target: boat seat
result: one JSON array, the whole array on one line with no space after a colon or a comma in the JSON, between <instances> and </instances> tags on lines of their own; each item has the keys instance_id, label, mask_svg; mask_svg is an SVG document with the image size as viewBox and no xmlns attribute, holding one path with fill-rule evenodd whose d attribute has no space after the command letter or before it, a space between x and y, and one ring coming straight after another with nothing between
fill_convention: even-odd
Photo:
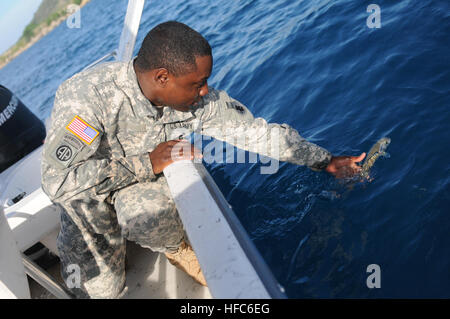
<instances>
[{"instance_id":1,"label":"boat seat","mask_svg":"<svg viewBox=\"0 0 450 319\"><path fill-rule=\"evenodd\" d=\"M60 228L60 207L53 204L40 186L39 188L15 204L4 209L4 212L6 217L18 250L21 252L22 260L26 273L49 292L58 298L72 298L70 292L44 270L24 254L25 250L40 242L56 255L58 255L56 244L56 238Z\"/></svg>"},{"instance_id":2,"label":"boat seat","mask_svg":"<svg viewBox=\"0 0 450 319\"><path fill-rule=\"evenodd\" d=\"M39 188L15 204L5 209L5 214L17 244L18 249L22 252L39 242L43 243L53 253L57 254L56 243L56 236L60 228L60 207L53 204L43 190Z\"/></svg>"}]
</instances>

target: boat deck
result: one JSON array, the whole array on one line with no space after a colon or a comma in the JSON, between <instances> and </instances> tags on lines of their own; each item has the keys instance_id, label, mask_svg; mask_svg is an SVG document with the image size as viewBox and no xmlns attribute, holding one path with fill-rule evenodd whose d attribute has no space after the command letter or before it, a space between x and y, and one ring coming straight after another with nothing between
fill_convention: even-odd
<instances>
[{"instance_id":1,"label":"boat deck","mask_svg":"<svg viewBox=\"0 0 450 319\"><path fill-rule=\"evenodd\" d=\"M153 252L148 249L143 248L132 242L127 242L127 254L126 277L127 292L121 297L124 299L210 299L212 297L208 288L200 285L189 276L169 263L163 254ZM32 279L28 277L32 299L57 299ZM59 263L47 269L47 272L63 285L63 283L60 273L60 265Z\"/></svg>"}]
</instances>

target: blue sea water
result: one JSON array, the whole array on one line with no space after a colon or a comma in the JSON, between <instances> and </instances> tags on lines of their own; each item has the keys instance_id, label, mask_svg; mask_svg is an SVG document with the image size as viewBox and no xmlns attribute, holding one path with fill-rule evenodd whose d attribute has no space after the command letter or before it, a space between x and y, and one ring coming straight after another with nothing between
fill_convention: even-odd
<instances>
[{"instance_id":1,"label":"blue sea water","mask_svg":"<svg viewBox=\"0 0 450 319\"><path fill-rule=\"evenodd\" d=\"M381 10L381 28L368 28L366 21L370 14L366 10L371 1L336 0L294 1L288 0L228 1L177 0L146 1L135 53L147 31L160 22L174 20L184 22L203 34L213 46L214 68L209 85L224 90L247 106L255 116L266 118L269 122L287 123L298 130L302 136L338 155L357 155L368 150L380 137L389 136L392 140L388 150L390 157L378 159L371 172L373 180L351 184L338 181L327 174L314 172L304 167L283 163L276 174L260 175L261 164L212 164L207 167L270 267L290 298L450 298L450 292L450 133L450 4L449 0L423 1L376 1ZM64 23L14 60L0 71L0 83L14 91L25 104L43 120L50 115L55 92L60 83L118 46L127 1L92 0L81 10L81 29L71 29ZM366 283L368 276L367 265L379 264L381 272L381 288L369 289Z\"/></svg>"}]
</instances>

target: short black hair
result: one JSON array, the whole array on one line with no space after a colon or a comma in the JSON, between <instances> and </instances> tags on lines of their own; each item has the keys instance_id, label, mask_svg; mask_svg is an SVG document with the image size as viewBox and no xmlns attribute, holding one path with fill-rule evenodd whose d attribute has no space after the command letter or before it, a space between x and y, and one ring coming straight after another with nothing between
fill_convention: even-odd
<instances>
[{"instance_id":1,"label":"short black hair","mask_svg":"<svg viewBox=\"0 0 450 319\"><path fill-rule=\"evenodd\" d=\"M212 51L208 42L202 35L185 24L175 21L169 21L160 24L153 28L146 36L143 42L135 62L138 69L142 71L147 71L159 68L164 68L176 76L189 73L195 71L196 67L196 63L195 58L199 56L212 56Z\"/></svg>"}]
</instances>

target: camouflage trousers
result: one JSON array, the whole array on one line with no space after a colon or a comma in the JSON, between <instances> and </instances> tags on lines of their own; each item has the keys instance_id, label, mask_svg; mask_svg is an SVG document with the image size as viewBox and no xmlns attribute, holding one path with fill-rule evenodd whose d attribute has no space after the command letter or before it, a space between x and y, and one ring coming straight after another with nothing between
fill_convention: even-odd
<instances>
[{"instance_id":1,"label":"camouflage trousers","mask_svg":"<svg viewBox=\"0 0 450 319\"><path fill-rule=\"evenodd\" d=\"M125 267L126 245L127 240L136 242L140 245L157 252L176 252L185 237L183 227L171 195L165 178L161 177L156 182L134 184L114 193L112 197L117 217L118 225L116 231L105 234L97 234L78 228L67 212L63 211L61 215L61 229L57 241L61 262L61 271L63 279L71 292L78 298L117 298L125 286ZM79 278L77 286L73 264L79 271Z\"/></svg>"}]
</instances>

